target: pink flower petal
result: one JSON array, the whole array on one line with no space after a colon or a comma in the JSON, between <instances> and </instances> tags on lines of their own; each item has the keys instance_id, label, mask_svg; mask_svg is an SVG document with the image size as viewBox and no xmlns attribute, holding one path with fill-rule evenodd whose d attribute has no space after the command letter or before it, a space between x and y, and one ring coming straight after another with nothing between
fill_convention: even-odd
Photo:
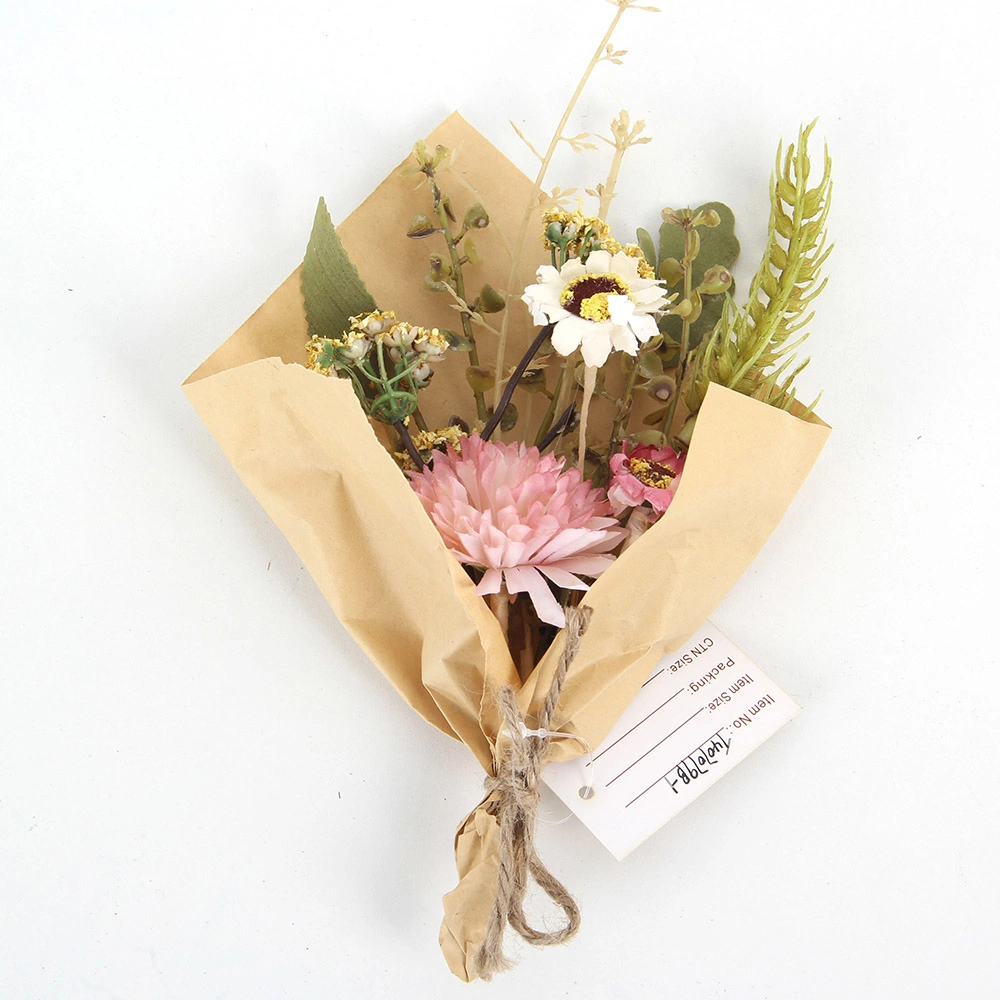
<instances>
[{"instance_id":1,"label":"pink flower petal","mask_svg":"<svg viewBox=\"0 0 1000 1000\"><path fill-rule=\"evenodd\" d=\"M538 616L541 621L560 627L565 625L565 614L549 587L537 569L530 566L506 570L504 574L508 589L512 593L527 592Z\"/></svg>"},{"instance_id":2,"label":"pink flower petal","mask_svg":"<svg viewBox=\"0 0 1000 1000\"><path fill-rule=\"evenodd\" d=\"M476 589L476 593L480 595L487 595L499 593L502 585L502 574L500 570L496 569L488 569Z\"/></svg>"}]
</instances>

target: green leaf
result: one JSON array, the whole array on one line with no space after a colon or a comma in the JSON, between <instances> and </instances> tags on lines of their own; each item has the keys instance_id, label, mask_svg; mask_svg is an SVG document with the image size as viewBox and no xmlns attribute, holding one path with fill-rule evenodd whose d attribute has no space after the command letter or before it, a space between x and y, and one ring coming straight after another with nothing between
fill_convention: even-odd
<instances>
[{"instance_id":1,"label":"green leaf","mask_svg":"<svg viewBox=\"0 0 1000 1000\"><path fill-rule=\"evenodd\" d=\"M467 236L463 244L463 248L465 255L473 266L482 266L483 260L471 236Z\"/></svg>"},{"instance_id":2,"label":"green leaf","mask_svg":"<svg viewBox=\"0 0 1000 1000\"><path fill-rule=\"evenodd\" d=\"M320 197L303 265L301 285L310 335L336 339L350 327L350 317L376 310L376 305L345 250L333 225L324 198Z\"/></svg>"},{"instance_id":3,"label":"green leaf","mask_svg":"<svg viewBox=\"0 0 1000 1000\"><path fill-rule=\"evenodd\" d=\"M822 178L816 187L808 191L805 186L811 168L806 148L813 124L800 129L798 145L779 146L772 188L767 250L751 283L746 307L736 308L726 293L722 316L711 337L702 342L685 393L685 402L691 412L698 410L712 381L783 409L791 406L794 380L806 362L798 362L794 353L808 335L804 328L812 317L812 302L826 284L819 271L830 251L824 227L829 209L831 161L824 149Z\"/></svg>"},{"instance_id":4,"label":"green leaf","mask_svg":"<svg viewBox=\"0 0 1000 1000\"><path fill-rule=\"evenodd\" d=\"M663 364L662 359L658 353L649 351L642 351L639 356L639 362L640 373L646 377L652 379L663 375Z\"/></svg>"},{"instance_id":5,"label":"green leaf","mask_svg":"<svg viewBox=\"0 0 1000 1000\"><path fill-rule=\"evenodd\" d=\"M677 258L672 257L662 258L659 265L658 277L666 283L667 288L672 289L682 281L684 276L684 270L682 264Z\"/></svg>"},{"instance_id":6,"label":"green leaf","mask_svg":"<svg viewBox=\"0 0 1000 1000\"><path fill-rule=\"evenodd\" d=\"M320 368L324 370L330 368L334 364L336 360L332 344L329 340L322 340L320 349L316 356L316 361Z\"/></svg>"},{"instance_id":7,"label":"green leaf","mask_svg":"<svg viewBox=\"0 0 1000 1000\"><path fill-rule=\"evenodd\" d=\"M493 313L501 311L505 308L506 302L505 298L488 283L483 285L477 301L480 313Z\"/></svg>"},{"instance_id":8,"label":"green leaf","mask_svg":"<svg viewBox=\"0 0 1000 1000\"><path fill-rule=\"evenodd\" d=\"M635 436L637 443L644 445L650 445L656 448L662 448L666 446L667 442L666 437L661 431L651 430L644 430L638 432Z\"/></svg>"},{"instance_id":9,"label":"green leaf","mask_svg":"<svg viewBox=\"0 0 1000 1000\"><path fill-rule=\"evenodd\" d=\"M518 412L516 406L510 402L501 415L500 424L500 429L505 432L512 430L516 425L518 418Z\"/></svg>"},{"instance_id":10,"label":"green leaf","mask_svg":"<svg viewBox=\"0 0 1000 1000\"><path fill-rule=\"evenodd\" d=\"M459 352L471 352L473 344L471 339L450 329L441 329L440 332L447 340L449 349Z\"/></svg>"},{"instance_id":11,"label":"green leaf","mask_svg":"<svg viewBox=\"0 0 1000 1000\"><path fill-rule=\"evenodd\" d=\"M703 302L701 294L698 290L692 290L688 299L691 304L691 310L687 318L692 327L694 327L703 310Z\"/></svg>"},{"instance_id":12,"label":"green leaf","mask_svg":"<svg viewBox=\"0 0 1000 1000\"><path fill-rule=\"evenodd\" d=\"M642 251L647 263L655 270L657 266L657 256L655 246L652 237L648 231L640 227L637 231L637 242Z\"/></svg>"},{"instance_id":13,"label":"green leaf","mask_svg":"<svg viewBox=\"0 0 1000 1000\"><path fill-rule=\"evenodd\" d=\"M485 392L491 390L494 385L494 370L492 366L476 366L470 365L466 370L465 375L468 382L474 392Z\"/></svg>"}]
</instances>

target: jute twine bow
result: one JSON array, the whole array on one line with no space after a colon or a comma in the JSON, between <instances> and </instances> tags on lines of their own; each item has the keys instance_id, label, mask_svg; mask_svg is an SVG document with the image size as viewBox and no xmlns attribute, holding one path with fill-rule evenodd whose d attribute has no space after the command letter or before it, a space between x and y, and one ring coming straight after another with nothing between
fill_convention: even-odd
<instances>
[{"instance_id":1,"label":"jute twine bow","mask_svg":"<svg viewBox=\"0 0 1000 1000\"><path fill-rule=\"evenodd\" d=\"M540 946L559 944L573 938L580 926L580 912L575 900L539 859L534 844L536 814L540 796L538 786L550 735L530 735L526 730L513 688L506 686L499 691L498 699L510 745L496 766L496 775L486 778L485 787L489 793L495 793L500 835L497 891L484 940L476 955L476 972L481 979L490 980L494 974L509 969L512 964L503 953L503 937L507 923L527 942ZM546 731L554 713L569 667L577 652L591 615L590 607L567 608L566 644L538 719L538 731ZM566 923L561 929L551 932L537 930L528 924L522 908L530 875L565 915Z\"/></svg>"}]
</instances>

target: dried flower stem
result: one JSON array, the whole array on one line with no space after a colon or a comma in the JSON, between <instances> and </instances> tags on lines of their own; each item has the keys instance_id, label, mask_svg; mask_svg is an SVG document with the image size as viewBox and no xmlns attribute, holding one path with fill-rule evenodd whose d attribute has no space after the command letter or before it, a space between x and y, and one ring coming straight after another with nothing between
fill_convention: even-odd
<instances>
[{"instance_id":1,"label":"dried flower stem","mask_svg":"<svg viewBox=\"0 0 1000 1000\"><path fill-rule=\"evenodd\" d=\"M572 418L575 407L575 399L562 413L553 426L537 445L540 452L544 452L550 445L560 437Z\"/></svg>"},{"instance_id":2,"label":"dried flower stem","mask_svg":"<svg viewBox=\"0 0 1000 1000\"><path fill-rule=\"evenodd\" d=\"M420 454L413 442L408 430L402 421L397 421L394 425L400 440L415 466L418 471L423 469L424 463Z\"/></svg>"},{"instance_id":3,"label":"dried flower stem","mask_svg":"<svg viewBox=\"0 0 1000 1000\"><path fill-rule=\"evenodd\" d=\"M554 326L550 324L541 329L532 342L507 382L504 392L492 415L480 435L483 440L488 440L500 422L510 402L516 387L531 361L541 346L551 333Z\"/></svg>"},{"instance_id":4,"label":"dried flower stem","mask_svg":"<svg viewBox=\"0 0 1000 1000\"><path fill-rule=\"evenodd\" d=\"M455 292L460 301L465 302L466 296L461 257L451 227L446 203L432 170L428 167L425 171L432 192L434 208L440 222L443 235L450 255ZM470 315L464 308L460 313L464 334L471 344L469 352L469 367L478 367L480 363L478 351ZM484 393L480 390L473 388L478 418L484 422L488 416Z\"/></svg>"},{"instance_id":5,"label":"dried flower stem","mask_svg":"<svg viewBox=\"0 0 1000 1000\"><path fill-rule=\"evenodd\" d=\"M582 475L584 471L584 464L586 452L586 435L590 405L596 385L598 366L586 365L584 372L583 397L581 406L578 453L578 467Z\"/></svg>"},{"instance_id":6,"label":"dried flower stem","mask_svg":"<svg viewBox=\"0 0 1000 1000\"><path fill-rule=\"evenodd\" d=\"M623 109L611 124L613 140L598 136L606 143L614 147L614 152L606 181L600 188L600 203L597 216L602 220L606 221L617 183L625 153L632 145L645 144L652 140L648 137L638 138L645 127L645 121L639 120L631 130L629 113Z\"/></svg>"},{"instance_id":7,"label":"dried flower stem","mask_svg":"<svg viewBox=\"0 0 1000 1000\"><path fill-rule=\"evenodd\" d=\"M566 376L563 368L557 380L556 386L550 398L548 407L536 434L535 445L541 448L541 442L545 440L552 426L558 406Z\"/></svg>"},{"instance_id":8,"label":"dried flower stem","mask_svg":"<svg viewBox=\"0 0 1000 1000\"><path fill-rule=\"evenodd\" d=\"M558 399L557 410L565 415L565 419L557 421L557 424L550 433L558 448L562 436L571 421L575 406L577 392L579 387L575 375L575 366L573 355L568 355L563 360L563 377L561 381L561 389Z\"/></svg>"},{"instance_id":9,"label":"dried flower stem","mask_svg":"<svg viewBox=\"0 0 1000 1000\"><path fill-rule=\"evenodd\" d=\"M535 666L535 658L538 645L537 622L533 615L526 613L522 608L523 643L519 666L519 675L523 683L527 680Z\"/></svg>"},{"instance_id":10,"label":"dried flower stem","mask_svg":"<svg viewBox=\"0 0 1000 1000\"><path fill-rule=\"evenodd\" d=\"M488 202L470 182L459 171L450 171L449 175L472 195L473 201L488 206ZM509 260L512 256L512 247L503 227L498 222L490 212L490 226L497 235L503 247L504 252Z\"/></svg>"},{"instance_id":11,"label":"dried flower stem","mask_svg":"<svg viewBox=\"0 0 1000 1000\"><path fill-rule=\"evenodd\" d=\"M596 49L559 122L540 165L521 223L511 259L511 267L507 283L508 290L514 287L517 280L519 267L531 219L537 204L546 173L573 111L595 67L605 56L605 51L622 16L631 4L616 3L616 11L609 26ZM494 390L494 402L499 399L510 312L508 308L504 313L498 341Z\"/></svg>"},{"instance_id":12,"label":"dried flower stem","mask_svg":"<svg viewBox=\"0 0 1000 1000\"><path fill-rule=\"evenodd\" d=\"M616 453L626 433L633 404L635 388L640 370L639 357L631 358L631 365L620 399L613 424L609 446L608 457Z\"/></svg>"},{"instance_id":13,"label":"dried flower stem","mask_svg":"<svg viewBox=\"0 0 1000 1000\"><path fill-rule=\"evenodd\" d=\"M505 585L501 583L501 588L499 592L490 596L490 603L491 609L501 628L506 643L508 639L509 611L510 605L509 595Z\"/></svg>"},{"instance_id":14,"label":"dried flower stem","mask_svg":"<svg viewBox=\"0 0 1000 1000\"><path fill-rule=\"evenodd\" d=\"M627 147L616 144L615 154L614 152L607 179L601 189L600 203L597 214L601 220L606 221L611 202L613 197L625 151Z\"/></svg>"}]
</instances>

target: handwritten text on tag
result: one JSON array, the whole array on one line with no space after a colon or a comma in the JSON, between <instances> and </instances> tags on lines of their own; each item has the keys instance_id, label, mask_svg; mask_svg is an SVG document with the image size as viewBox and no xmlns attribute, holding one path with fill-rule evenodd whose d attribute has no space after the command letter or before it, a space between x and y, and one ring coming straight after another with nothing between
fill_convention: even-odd
<instances>
[{"instance_id":1,"label":"handwritten text on tag","mask_svg":"<svg viewBox=\"0 0 1000 1000\"><path fill-rule=\"evenodd\" d=\"M593 750L593 757L549 765L543 772L544 781L619 860L628 854L793 717L800 707L757 667L711 623L706 623L683 648L663 658L604 742Z\"/></svg>"}]
</instances>

